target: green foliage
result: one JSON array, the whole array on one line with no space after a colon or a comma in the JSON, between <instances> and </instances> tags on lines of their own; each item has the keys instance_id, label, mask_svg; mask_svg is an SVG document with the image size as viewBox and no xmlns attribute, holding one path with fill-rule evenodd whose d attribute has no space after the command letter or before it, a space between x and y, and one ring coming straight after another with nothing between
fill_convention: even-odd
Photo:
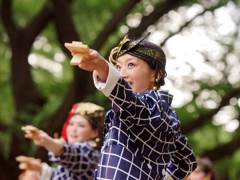
<instances>
[{"instance_id":1,"label":"green foliage","mask_svg":"<svg viewBox=\"0 0 240 180\"><path fill-rule=\"evenodd\" d=\"M196 155L200 156L204 151L214 149L214 147L216 147L222 144L229 143L227 142L231 141L233 134L225 131L220 127L222 126L213 126L211 122L208 123L201 128L194 130L194 132L190 134L187 135L188 138L192 148L193 148Z\"/></svg>"},{"instance_id":2,"label":"green foliage","mask_svg":"<svg viewBox=\"0 0 240 180\"><path fill-rule=\"evenodd\" d=\"M15 111L13 107L14 107L13 97L11 89L11 84L10 59L9 60L10 56L9 48L4 44L2 44L0 50L0 88L0 97L1 101L0 106L0 122L1 122L5 124L10 124L13 122L13 118L15 115ZM4 39L4 34L2 33L1 39ZM0 41L3 42L5 41ZM0 26L1 28L1 24Z\"/></svg>"},{"instance_id":3,"label":"green foliage","mask_svg":"<svg viewBox=\"0 0 240 180\"><path fill-rule=\"evenodd\" d=\"M13 17L17 23L20 27L25 27L29 22L32 18L32 17L37 15L41 9L43 5L48 1L46 0L37 1L31 0L14 0L13 3L14 17Z\"/></svg>"},{"instance_id":4,"label":"green foliage","mask_svg":"<svg viewBox=\"0 0 240 180\"><path fill-rule=\"evenodd\" d=\"M159 44L170 35L174 33L183 26L182 31L169 38L169 42L182 35L181 44L174 50L188 53L191 51L198 51L197 56L206 67L211 67L211 69L202 69L193 65L190 61L180 64L181 68L186 65L190 66L191 70L188 75L176 77L171 77L171 74L179 73L175 69L170 72L167 78L171 81L173 85L183 92L187 89L191 96L190 100L179 107L175 109L181 120L181 126L183 127L194 121L199 117L202 117L219 106L223 98L235 89L239 87L239 81L230 81L232 74L239 77L236 70L239 67L239 32L235 31L228 34L224 34L219 33L223 19L215 19L221 6L226 3L228 7L233 3L237 5L239 11L239 3L237 0L231 1L220 1L216 6L212 5L212 9L202 15L189 24L185 25L191 18L187 15L192 13L195 9L191 7L193 4L204 9L203 4L209 9L211 1L204 1L188 0L181 7L173 10L160 18L158 23L152 25L149 29L154 32L160 32L160 35L155 37L160 39ZM10 128L0 132L1 153L6 160L9 155L9 147L13 133L23 139L23 132L18 128L23 125L15 121L16 117L20 118L23 123L30 123L38 127L44 128L48 126L50 117L53 115L61 104L70 85L73 79L73 67L69 65L69 58L64 54L60 48L54 23L50 22L47 26L36 39L29 55L29 62L31 65L31 73L36 87L47 100L43 107L38 107L33 104L29 105L29 109L34 109L37 113L33 115L24 112L16 115L15 108L15 104L12 92L11 81L11 52L9 46L9 41L2 23L0 23L0 110L0 123ZM88 45L93 45L100 32L108 27L108 22L122 6L127 0L112 1L106 0L89 0L85 1L73 1L70 9L75 26L81 40ZM198 125L194 130L186 135L196 155L202 155L206 150L211 150L220 145L230 142L235 135L235 132L228 132L223 129L223 124L213 125L214 117L210 117L202 125ZM144 0L137 4L131 11L127 17L123 17L122 21L118 22L116 29L113 33L109 35L100 50L100 52L107 60L109 50L118 44L118 40L125 35L119 29L123 25L131 29L135 27L129 25L128 20L138 13L141 17L147 14L145 9L148 5L153 7L162 2L162 0ZM51 1L21 0L14 0L13 5L14 19L19 27L25 27L31 22L32 18L37 15L47 1L50 8L51 6ZM214 162L221 178L235 180L240 177L239 167L240 159L240 151L238 150L233 154ZM215 42L209 49L205 50L200 49L204 46L207 46L210 41L195 50L190 48L194 45L200 43L199 39L195 40L189 47L189 49L181 49L185 46L184 41L190 36L197 32L200 38L204 36ZM96 103L104 106L106 110L110 109L110 102L101 92L96 90L93 94L87 95L84 100ZM231 106L235 111L234 118L239 120L239 94L227 102L221 109L227 106ZM33 155L36 150L36 146L23 141L20 148ZM165 47L166 54L169 59L180 58L171 53L174 48L166 43ZM234 23L235 30L239 28L239 16L230 13L231 19ZM195 72L201 73L201 77L195 78ZM206 106L210 102L216 106ZM222 47L217 50L213 47ZM216 73L210 73L210 71L216 71ZM233 61L237 57L238 61ZM194 89L195 84L198 88Z\"/></svg>"},{"instance_id":5,"label":"green foliage","mask_svg":"<svg viewBox=\"0 0 240 180\"><path fill-rule=\"evenodd\" d=\"M214 163L215 168L217 171L220 179L226 179L235 180L239 180L240 174L239 166L240 158L240 152L239 150L234 153L235 154L230 155L225 158L221 159L221 160ZM228 169L228 171L225 170Z\"/></svg>"},{"instance_id":6,"label":"green foliage","mask_svg":"<svg viewBox=\"0 0 240 180\"><path fill-rule=\"evenodd\" d=\"M108 26L107 22L111 19L114 13L122 4L126 2L126 0L112 1L103 0L99 1L91 0L87 0L89 1L75 1L72 3L71 10L73 15L74 23L76 24L77 30L81 35L82 41L87 44L92 44L97 36L103 29L108 27Z\"/></svg>"}]
</instances>

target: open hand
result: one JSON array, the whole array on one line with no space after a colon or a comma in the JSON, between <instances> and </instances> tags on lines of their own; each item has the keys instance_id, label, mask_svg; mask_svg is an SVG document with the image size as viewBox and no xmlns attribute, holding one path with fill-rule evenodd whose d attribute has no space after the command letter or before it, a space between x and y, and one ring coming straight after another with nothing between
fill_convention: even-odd
<instances>
[{"instance_id":1,"label":"open hand","mask_svg":"<svg viewBox=\"0 0 240 180\"><path fill-rule=\"evenodd\" d=\"M104 60L96 50L90 49L90 51L89 56L85 57L87 56L84 57L79 65L80 68L87 71L93 71L99 68L100 63L103 59Z\"/></svg>"},{"instance_id":2,"label":"open hand","mask_svg":"<svg viewBox=\"0 0 240 180\"><path fill-rule=\"evenodd\" d=\"M28 126L24 126L21 128L24 132L25 131L26 134L25 135L26 138L31 139L33 140L36 145L43 146L45 145L45 141L48 137L47 133L43 132L45 131L40 130L37 128L31 125L26 125Z\"/></svg>"},{"instance_id":3,"label":"open hand","mask_svg":"<svg viewBox=\"0 0 240 180\"><path fill-rule=\"evenodd\" d=\"M23 156L19 156L15 158L17 162L18 161L20 163L19 165L19 169L24 170L31 170L36 171L40 173L41 173L41 167L42 169L41 165L42 167L41 161L40 159L36 159L32 157Z\"/></svg>"}]
</instances>

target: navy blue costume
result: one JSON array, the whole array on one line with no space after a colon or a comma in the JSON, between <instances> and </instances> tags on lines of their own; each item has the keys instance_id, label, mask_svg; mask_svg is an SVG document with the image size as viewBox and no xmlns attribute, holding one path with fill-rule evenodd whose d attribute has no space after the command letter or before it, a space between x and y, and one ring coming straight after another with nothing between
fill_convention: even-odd
<instances>
[{"instance_id":1,"label":"navy blue costume","mask_svg":"<svg viewBox=\"0 0 240 180\"><path fill-rule=\"evenodd\" d=\"M89 142L79 142L72 145L71 145L67 143L64 143L64 150L62 154L58 156L56 156L53 154L49 152L49 160L58 164L57 168L51 168L52 174L52 180L92 180L94 176L94 170L97 164L98 159L99 155L99 151L94 148Z\"/></svg>"},{"instance_id":2,"label":"navy blue costume","mask_svg":"<svg viewBox=\"0 0 240 180\"><path fill-rule=\"evenodd\" d=\"M112 109L106 115L104 127L104 144L102 148L95 174L95 179L100 180L106 179L117 180L162 180L166 174L170 175L171 179L183 179L191 173L196 167L196 160L193 152L187 142L187 138L180 133L180 122L178 116L171 106L173 96L165 91L146 91L142 93L134 94L130 86L119 74L115 68L109 65L109 70L107 82L102 84L94 73L94 78L95 86L105 94L112 101Z\"/></svg>"}]
</instances>

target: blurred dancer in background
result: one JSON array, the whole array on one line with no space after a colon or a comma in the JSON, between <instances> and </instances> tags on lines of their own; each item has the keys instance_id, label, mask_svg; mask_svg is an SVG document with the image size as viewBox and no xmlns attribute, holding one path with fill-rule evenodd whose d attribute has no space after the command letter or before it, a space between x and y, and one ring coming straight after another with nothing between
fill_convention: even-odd
<instances>
[{"instance_id":1,"label":"blurred dancer in background","mask_svg":"<svg viewBox=\"0 0 240 180\"><path fill-rule=\"evenodd\" d=\"M49 160L53 162L58 164L57 168L50 167L48 164L39 162L35 158L22 156L17 157L17 161L21 162L20 163L20 167L23 169L36 171L36 174L39 174L39 180L49 180L51 179L56 180L77 179L88 180L92 180L94 176L94 171L98 162L99 152L96 148L96 144L95 140L98 136L98 126L101 121L102 123L105 113L104 108L92 103L77 103L73 105L73 106L65 123L63 127L62 134L63 139L55 139L49 136L47 133L32 126L25 126L21 128L26 132L25 137L33 140L36 145L45 147L49 152Z\"/></svg>"}]
</instances>

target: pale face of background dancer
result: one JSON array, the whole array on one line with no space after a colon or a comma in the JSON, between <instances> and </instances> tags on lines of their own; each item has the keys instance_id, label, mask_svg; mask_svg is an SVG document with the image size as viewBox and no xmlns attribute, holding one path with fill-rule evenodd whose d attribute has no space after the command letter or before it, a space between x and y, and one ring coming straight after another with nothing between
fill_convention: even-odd
<instances>
[{"instance_id":1,"label":"pale face of background dancer","mask_svg":"<svg viewBox=\"0 0 240 180\"><path fill-rule=\"evenodd\" d=\"M70 120L66 130L68 141L71 145L72 144L76 142L81 142L93 140L98 136L98 130L96 129L94 130L87 119L83 116L79 115L74 115Z\"/></svg>"}]
</instances>

